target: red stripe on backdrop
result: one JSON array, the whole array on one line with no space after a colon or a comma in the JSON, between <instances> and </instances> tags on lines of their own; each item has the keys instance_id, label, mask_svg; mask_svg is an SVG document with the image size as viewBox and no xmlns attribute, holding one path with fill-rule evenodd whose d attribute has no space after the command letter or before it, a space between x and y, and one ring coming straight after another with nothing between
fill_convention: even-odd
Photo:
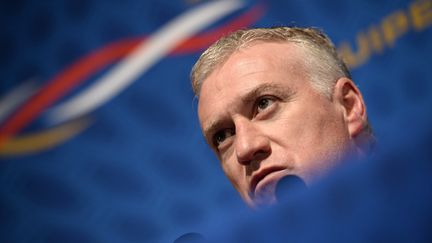
<instances>
[{"instance_id":1,"label":"red stripe on backdrop","mask_svg":"<svg viewBox=\"0 0 432 243\"><path fill-rule=\"evenodd\" d=\"M104 47L79 60L48 82L48 84L44 87L28 101L8 119L0 129L0 147L9 138L18 132L37 117L44 109L66 94L66 93L86 80L91 75L105 66L110 62L123 56L134 48L139 41L135 40L127 40L120 43L115 43Z\"/></svg>"},{"instance_id":2,"label":"red stripe on backdrop","mask_svg":"<svg viewBox=\"0 0 432 243\"><path fill-rule=\"evenodd\" d=\"M38 117L39 114L56 101L65 95L87 79L99 70L130 53L136 46L145 40L145 38L132 38L123 40L105 46L80 59L50 80L40 91L25 103L0 127L0 147L11 137L20 131L28 124ZM213 31L193 37L180 44L173 50L172 54L185 54L198 51L205 48L223 35L237 29L249 26L255 22L262 16L264 9L262 5L258 5L231 22Z\"/></svg>"}]
</instances>

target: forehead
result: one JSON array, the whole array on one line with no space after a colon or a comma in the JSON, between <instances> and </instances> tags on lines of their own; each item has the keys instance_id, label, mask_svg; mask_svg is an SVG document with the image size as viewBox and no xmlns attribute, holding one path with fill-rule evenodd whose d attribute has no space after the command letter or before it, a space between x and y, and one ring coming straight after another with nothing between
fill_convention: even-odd
<instances>
[{"instance_id":1,"label":"forehead","mask_svg":"<svg viewBox=\"0 0 432 243\"><path fill-rule=\"evenodd\" d=\"M277 72L287 72L294 73L299 66L303 66L303 47L298 46L298 44L287 42L253 42L235 51L220 65L216 65L216 68L212 71L208 77L204 79L202 86L216 85L211 88L217 88L217 90L222 90L227 83L234 85L240 82L235 82L239 77L246 76L268 71ZM203 86L201 90L200 94L202 94Z\"/></svg>"},{"instance_id":2,"label":"forehead","mask_svg":"<svg viewBox=\"0 0 432 243\"><path fill-rule=\"evenodd\" d=\"M198 113L201 125L221 113L233 113L241 99L241 97L258 86L265 84L274 83L279 85L292 86L298 84L299 79L304 78L305 71L303 59L304 55L300 47L292 43L265 43L261 42L241 49L232 54L224 63L213 71L203 82L200 93L198 107Z\"/></svg>"}]
</instances>

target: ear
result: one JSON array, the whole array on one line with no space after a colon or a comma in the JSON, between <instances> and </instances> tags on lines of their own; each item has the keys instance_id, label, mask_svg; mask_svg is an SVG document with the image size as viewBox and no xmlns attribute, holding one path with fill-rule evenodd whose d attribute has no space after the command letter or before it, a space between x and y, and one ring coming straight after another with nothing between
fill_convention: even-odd
<instances>
[{"instance_id":1,"label":"ear","mask_svg":"<svg viewBox=\"0 0 432 243\"><path fill-rule=\"evenodd\" d=\"M363 98L359 90L351 79L345 77L341 77L336 83L333 96L334 101L339 104L343 111L344 119L348 129L351 138L355 137L361 133L364 125L367 121L366 108Z\"/></svg>"}]
</instances>

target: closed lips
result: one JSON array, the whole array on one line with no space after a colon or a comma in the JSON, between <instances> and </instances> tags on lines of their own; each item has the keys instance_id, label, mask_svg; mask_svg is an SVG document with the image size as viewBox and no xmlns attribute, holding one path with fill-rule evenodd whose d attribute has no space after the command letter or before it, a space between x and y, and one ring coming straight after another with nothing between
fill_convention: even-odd
<instances>
[{"instance_id":1,"label":"closed lips","mask_svg":"<svg viewBox=\"0 0 432 243\"><path fill-rule=\"evenodd\" d=\"M280 171L286 169L283 167L269 167L271 168L267 168L263 169L252 176L252 179L250 185L250 190L251 194L255 194L255 191L258 184L261 181L267 176L275 172Z\"/></svg>"}]
</instances>

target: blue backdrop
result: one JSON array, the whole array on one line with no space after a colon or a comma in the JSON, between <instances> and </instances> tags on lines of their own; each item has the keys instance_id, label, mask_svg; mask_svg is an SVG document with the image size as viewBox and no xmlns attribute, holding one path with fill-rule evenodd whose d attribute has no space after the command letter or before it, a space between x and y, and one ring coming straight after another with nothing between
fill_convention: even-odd
<instances>
[{"instance_id":1,"label":"blue backdrop","mask_svg":"<svg viewBox=\"0 0 432 243\"><path fill-rule=\"evenodd\" d=\"M334 241L351 242L356 233L349 230L356 227L367 236L370 228L358 226L373 220L376 230L390 222L395 222L375 238L360 238L359 242L384 240L407 222L414 222L407 231L408 238L396 237L392 241L429 240L425 227L431 220L430 196L431 172L429 151L432 119L432 73L430 57L432 53L432 0L396 1L294 1L270 0L266 1L142 0L105 1L95 0L33 1L0 1L0 242L171 242L183 233L196 231L203 232L210 238L222 235L227 237L224 241L238 242L250 232L266 226L260 224L248 225L249 231L232 227L228 222L243 226L247 222L270 222L278 212L286 212L287 218L292 211L309 212L300 215L303 220L287 232L300 232L291 240L301 242ZM360 168L347 168L290 204L272 210L267 214L256 214L251 216L223 174L201 135L196 113L196 106L189 80L190 69L202 51L220 36L238 28L272 26L277 25L315 26L322 29L331 37L351 68L354 79L364 94L370 119L378 139L378 155ZM334 219L324 222L330 209L324 206L329 191L341 182L350 181L353 188L339 190L356 191L354 213L341 221ZM364 177L377 184L398 181L399 177L379 180L395 171L405 178L422 178L392 192L389 188L399 188L397 184L371 192L369 184L364 184ZM342 238L325 237L333 234L332 226L347 225ZM409 202L427 202L413 207L391 195L405 194ZM383 208L389 204L389 212L406 212L400 217L393 218ZM370 197L368 193L377 196L376 204L362 204ZM315 222L314 234L309 233L308 222ZM377 214L370 218L366 216L370 209ZM335 215L347 215L344 211L331 212ZM285 231L275 227L275 236ZM260 235L248 241L260 242ZM215 226L222 221L225 227ZM417 209L412 212L404 208Z\"/></svg>"}]
</instances>

